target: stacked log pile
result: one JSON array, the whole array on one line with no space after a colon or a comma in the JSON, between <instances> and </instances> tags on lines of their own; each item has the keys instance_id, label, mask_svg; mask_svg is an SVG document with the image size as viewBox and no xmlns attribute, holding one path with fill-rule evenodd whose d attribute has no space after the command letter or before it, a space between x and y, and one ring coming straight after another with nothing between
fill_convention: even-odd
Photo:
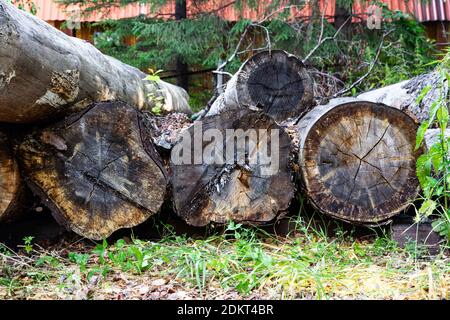
<instances>
[{"instance_id":1,"label":"stacked log pile","mask_svg":"<svg viewBox=\"0 0 450 320\"><path fill-rule=\"evenodd\" d=\"M102 54L87 42L69 37L36 18L0 0L0 122L28 129L12 139L0 131L0 221L7 221L19 213L26 185L52 213L61 225L85 237L97 240L107 237L118 229L136 226L158 212L165 201L171 202L176 213L189 224L199 226L232 220L250 224L260 224L273 221L285 215L299 193L306 195L313 206L323 213L351 223L376 224L387 220L403 210L417 197L419 186L415 173L416 160L423 150L414 148L418 123L425 118L434 93L430 91L420 106L414 104L420 87L433 83L433 73L394 86L367 93L355 99L334 99L325 105L314 106L313 82L306 68L298 58L280 50L260 52L245 62L201 120L191 122L186 91L164 82L152 83L142 80L147 76L140 71ZM147 112L153 106L149 94L163 95L165 112L179 112L160 117Z\"/></svg>"}]
</instances>

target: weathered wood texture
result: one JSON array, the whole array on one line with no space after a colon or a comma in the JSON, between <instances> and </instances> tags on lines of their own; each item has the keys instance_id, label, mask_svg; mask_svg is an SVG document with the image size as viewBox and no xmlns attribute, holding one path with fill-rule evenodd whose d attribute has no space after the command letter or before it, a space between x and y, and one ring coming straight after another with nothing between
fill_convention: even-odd
<instances>
[{"instance_id":1,"label":"weathered wood texture","mask_svg":"<svg viewBox=\"0 0 450 320\"><path fill-rule=\"evenodd\" d=\"M405 113L385 105L351 99L334 99L330 104L318 106L301 119L298 125L300 139L298 159L305 191L312 202L320 211L345 221L361 223L377 223L387 219L406 208L417 195L420 186L415 174L416 161L422 150L414 151L417 126L414 120Z\"/></svg>"},{"instance_id":2,"label":"weathered wood texture","mask_svg":"<svg viewBox=\"0 0 450 320\"><path fill-rule=\"evenodd\" d=\"M167 181L165 171L155 150L142 113L121 102L105 102L92 105L83 112L72 116L59 123L27 137L19 148L24 175L31 188L52 211L53 215L58 222L77 233L91 239L103 239L119 228L132 227L144 221L159 210L165 197Z\"/></svg>"},{"instance_id":3,"label":"weathered wood texture","mask_svg":"<svg viewBox=\"0 0 450 320\"><path fill-rule=\"evenodd\" d=\"M183 89L162 81L157 84L142 80L147 76L142 72L111 57L104 55L92 45L86 41L68 36L41 20L8 4L4 0L0 0L0 122L21 123L30 123L56 117L61 113L79 111L92 102L110 100L122 100L139 108L152 107L147 95L151 93L165 97L164 110L190 113L187 94Z\"/></svg>"},{"instance_id":4,"label":"weathered wood texture","mask_svg":"<svg viewBox=\"0 0 450 320\"><path fill-rule=\"evenodd\" d=\"M248 107L255 110L260 109L264 112L272 117L277 121L283 121L289 118L298 117L305 113L313 104L313 82L304 65L299 59L292 55L280 50L274 50L261 52L253 56L244 63L238 71L230 80L227 84L225 90L215 101L206 116L211 116L219 113L223 111L240 107Z\"/></svg>"},{"instance_id":5,"label":"weathered wood texture","mask_svg":"<svg viewBox=\"0 0 450 320\"><path fill-rule=\"evenodd\" d=\"M236 110L230 110L197 122L183 133L181 140L172 148L170 165L174 207L178 215L190 224L196 226L204 226L210 222L225 223L230 220L251 224L258 224L270 221L285 214L294 195L295 188L292 181L289 161L290 153L290 138L275 122L272 118L261 112L241 108Z\"/></svg>"},{"instance_id":6,"label":"weathered wood texture","mask_svg":"<svg viewBox=\"0 0 450 320\"><path fill-rule=\"evenodd\" d=\"M24 192L18 166L14 156L7 137L4 133L0 132L0 221L3 222L12 220L21 206L21 199Z\"/></svg>"},{"instance_id":7,"label":"weathered wood texture","mask_svg":"<svg viewBox=\"0 0 450 320\"><path fill-rule=\"evenodd\" d=\"M437 100L440 94L439 81L439 75L436 70L402 82L364 93L360 94L357 98L364 100L387 105L401 110L407 113L419 122L421 122L428 119L429 110L433 102ZM426 86L431 86L431 88L418 105L416 102L417 98L419 97L423 90ZM443 84L448 87L447 83ZM448 88L444 88L444 90L448 90Z\"/></svg>"},{"instance_id":8,"label":"weathered wood texture","mask_svg":"<svg viewBox=\"0 0 450 320\"><path fill-rule=\"evenodd\" d=\"M192 125L192 120L184 114L180 113L173 113L163 116L156 116L151 118L152 130L152 134L155 144L159 147L166 151L170 151L182 134L182 132L188 128Z\"/></svg>"}]
</instances>

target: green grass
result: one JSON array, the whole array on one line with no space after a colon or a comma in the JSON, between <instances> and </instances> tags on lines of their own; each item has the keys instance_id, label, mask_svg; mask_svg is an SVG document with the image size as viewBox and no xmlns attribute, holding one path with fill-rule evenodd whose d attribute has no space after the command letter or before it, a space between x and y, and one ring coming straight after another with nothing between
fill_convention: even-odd
<instances>
[{"instance_id":1,"label":"green grass","mask_svg":"<svg viewBox=\"0 0 450 320\"><path fill-rule=\"evenodd\" d=\"M334 237L327 237L325 229L310 225L311 221L297 221L296 233L287 238L279 238L260 229L244 227L238 224L230 223L226 232L210 236L201 240L172 234L169 226L163 239L156 242L133 239L121 239L111 245L105 242L90 246L80 241L67 247L49 251L28 242L27 252L19 255L6 248L1 248L0 298L38 298L111 299L126 298L175 299L184 298L207 299L221 298L248 299L261 298L284 299L336 299L361 298L390 299L449 299L450 261L444 250L433 258L421 258L411 249L400 249L386 236L366 240L356 239L342 231L338 231Z\"/></svg>"}]
</instances>

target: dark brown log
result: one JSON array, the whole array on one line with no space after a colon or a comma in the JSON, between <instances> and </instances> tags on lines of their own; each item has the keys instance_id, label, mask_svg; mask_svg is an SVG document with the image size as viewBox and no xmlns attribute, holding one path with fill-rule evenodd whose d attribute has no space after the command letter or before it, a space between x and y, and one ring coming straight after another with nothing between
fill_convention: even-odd
<instances>
[{"instance_id":1,"label":"dark brown log","mask_svg":"<svg viewBox=\"0 0 450 320\"><path fill-rule=\"evenodd\" d=\"M20 202L24 192L22 182L20 177L19 170L16 160L14 159L12 150L7 137L4 133L0 132L0 222L6 222L11 221L15 216L20 208Z\"/></svg>"},{"instance_id":2,"label":"dark brown log","mask_svg":"<svg viewBox=\"0 0 450 320\"><path fill-rule=\"evenodd\" d=\"M441 245L445 245L445 241L434 229L430 220L422 221L418 223L411 217L406 215L401 217L401 215L395 218L390 228L392 241L395 241L400 248L404 248L412 244L419 249L416 251L421 255L427 256L430 255L436 255L443 251Z\"/></svg>"},{"instance_id":3,"label":"dark brown log","mask_svg":"<svg viewBox=\"0 0 450 320\"><path fill-rule=\"evenodd\" d=\"M106 237L116 230L135 226L157 212L162 204L166 193L166 174L160 159L154 148L143 114L122 102L105 102L92 105L86 111L72 116L57 124L25 138L19 149L25 177L31 188L52 211L53 215L58 222L77 233L88 238L98 240Z\"/></svg>"},{"instance_id":4,"label":"dark brown log","mask_svg":"<svg viewBox=\"0 0 450 320\"><path fill-rule=\"evenodd\" d=\"M274 50L270 51L264 51L254 55L244 63L236 74L229 81L223 94L220 95L211 107L207 115L209 116L217 114L226 110L242 107L249 107L252 109L260 109L264 112L272 117L279 122L283 121L289 118L297 118L306 112L313 104L313 83L304 65L299 59L292 55L280 50Z\"/></svg>"},{"instance_id":5,"label":"dark brown log","mask_svg":"<svg viewBox=\"0 0 450 320\"><path fill-rule=\"evenodd\" d=\"M110 100L121 100L139 108L150 108L154 103L147 97L150 93L164 97L163 111L172 111L190 113L185 90L162 81L156 83L143 80L147 75L137 69L103 54L92 45L86 41L68 36L41 20L1 0L0 2L0 122L21 123L28 123L55 118L60 114L82 109L92 102Z\"/></svg>"},{"instance_id":6,"label":"dark brown log","mask_svg":"<svg viewBox=\"0 0 450 320\"><path fill-rule=\"evenodd\" d=\"M318 106L301 119L298 125L300 138L299 149L299 163L303 183L307 195L315 207L322 212L346 221L364 223L378 223L391 217L406 208L417 197L419 185L415 172L416 161L422 150L414 151L417 126L416 122L404 112L384 105L352 99L334 99L330 104Z\"/></svg>"},{"instance_id":7,"label":"dark brown log","mask_svg":"<svg viewBox=\"0 0 450 320\"><path fill-rule=\"evenodd\" d=\"M359 99L387 105L401 110L407 113L419 122L421 122L429 118L429 110L433 102L438 100L440 94L439 81L440 81L438 71L433 71L402 82L360 94L358 97ZM429 85L431 88L418 105L416 101L423 91L423 89ZM447 86L444 91L448 90L448 85L445 81L444 86Z\"/></svg>"},{"instance_id":8,"label":"dark brown log","mask_svg":"<svg viewBox=\"0 0 450 320\"><path fill-rule=\"evenodd\" d=\"M180 140L172 149L170 165L174 207L178 215L190 224L196 226L204 226L210 222L225 223L230 220L251 224L258 224L270 221L283 215L287 210L294 195L295 187L291 180L290 159L290 138L275 122L272 118L261 112L241 108L234 110L229 110L197 122L184 132ZM263 160L261 155L270 155L270 159Z\"/></svg>"}]
</instances>

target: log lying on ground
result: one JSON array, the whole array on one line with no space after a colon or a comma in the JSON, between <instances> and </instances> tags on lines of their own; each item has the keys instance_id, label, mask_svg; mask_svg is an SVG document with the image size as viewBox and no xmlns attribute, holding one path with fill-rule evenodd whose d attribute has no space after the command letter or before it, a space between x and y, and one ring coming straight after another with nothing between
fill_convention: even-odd
<instances>
[{"instance_id":1,"label":"log lying on ground","mask_svg":"<svg viewBox=\"0 0 450 320\"><path fill-rule=\"evenodd\" d=\"M334 99L330 104L318 106L301 119L298 125L300 139L298 159L305 191L314 206L322 212L345 221L360 223L378 223L389 218L406 208L417 197L419 185L415 172L416 161L422 150L414 151L417 126L416 122L404 112L384 105L352 99Z\"/></svg>"},{"instance_id":2,"label":"log lying on ground","mask_svg":"<svg viewBox=\"0 0 450 320\"><path fill-rule=\"evenodd\" d=\"M20 177L18 165L13 156L13 153L10 147L8 139L4 133L0 132L0 222L11 221L21 208L21 204L22 196L24 193L22 182Z\"/></svg>"},{"instance_id":3,"label":"log lying on ground","mask_svg":"<svg viewBox=\"0 0 450 320\"><path fill-rule=\"evenodd\" d=\"M433 71L402 82L360 94L357 98L363 100L384 104L401 110L413 117L419 122L421 122L428 119L429 110L433 102L437 100L440 94L439 81L440 81L438 71ZM420 96L426 86L431 87L418 105L416 102L417 98ZM443 84L448 87L447 83Z\"/></svg>"},{"instance_id":4,"label":"log lying on ground","mask_svg":"<svg viewBox=\"0 0 450 320\"><path fill-rule=\"evenodd\" d=\"M433 128L435 129L430 129L426 130L424 137L424 139L425 145L427 149L431 148L432 145L440 141L439 139L442 132L441 133L441 129ZM450 138L450 129L445 129L444 135L445 139L446 139Z\"/></svg>"},{"instance_id":5,"label":"log lying on ground","mask_svg":"<svg viewBox=\"0 0 450 320\"><path fill-rule=\"evenodd\" d=\"M53 215L58 222L77 233L88 238L98 240L106 237L118 229L137 225L159 210L165 197L167 181L165 171L155 150L142 113L121 102L105 102L92 105L83 112L72 116L57 124L25 138L19 148L21 161L25 177L31 188L52 211Z\"/></svg>"},{"instance_id":6,"label":"log lying on ground","mask_svg":"<svg viewBox=\"0 0 450 320\"><path fill-rule=\"evenodd\" d=\"M259 108L264 112L280 122L290 118L298 117L305 113L313 104L313 83L304 65L299 59L292 55L280 50L274 50L261 52L253 56L243 64L239 70L230 80L227 84L224 92L215 101L206 116L211 116L226 110L242 107Z\"/></svg>"},{"instance_id":7,"label":"log lying on ground","mask_svg":"<svg viewBox=\"0 0 450 320\"><path fill-rule=\"evenodd\" d=\"M295 189L291 177L289 160L290 154L290 138L275 122L272 118L261 112L242 109L230 110L197 122L184 132L180 140L172 149L170 165L174 207L178 215L190 224L196 226L204 226L210 222L225 223L230 220L253 224L267 222L281 216L286 212L293 197Z\"/></svg>"},{"instance_id":8,"label":"log lying on ground","mask_svg":"<svg viewBox=\"0 0 450 320\"><path fill-rule=\"evenodd\" d=\"M391 107L399 109L411 116L420 123L429 118L429 110L433 103L439 99L440 92L439 83L439 76L436 70L402 82L360 94L357 98L362 100L369 101L376 103L382 103ZM441 129L431 128L426 131L424 139L426 149L430 148L438 139ZM419 104L416 103L417 98L420 96L426 86L430 86L430 90L425 94ZM443 92L448 91L448 82L444 82ZM450 129L445 129L445 137L450 137Z\"/></svg>"},{"instance_id":9,"label":"log lying on ground","mask_svg":"<svg viewBox=\"0 0 450 320\"><path fill-rule=\"evenodd\" d=\"M142 72L102 53L86 41L68 36L41 20L8 4L4 0L0 0L0 122L27 123L55 118L60 114L82 109L92 102L110 100L122 100L139 108L151 107L147 94L163 95L165 101L163 110L190 113L187 94L183 89L161 81L157 84L142 80L147 76Z\"/></svg>"}]
</instances>

